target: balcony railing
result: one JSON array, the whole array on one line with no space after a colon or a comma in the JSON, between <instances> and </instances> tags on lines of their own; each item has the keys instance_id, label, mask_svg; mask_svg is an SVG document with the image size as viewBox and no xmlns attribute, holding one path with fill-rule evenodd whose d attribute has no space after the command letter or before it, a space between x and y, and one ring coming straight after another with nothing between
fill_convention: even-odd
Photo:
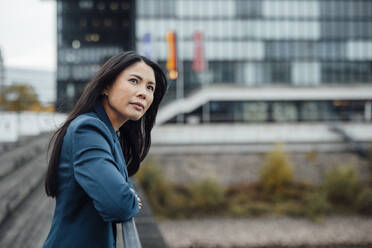
<instances>
[{"instance_id":1,"label":"balcony railing","mask_svg":"<svg viewBox=\"0 0 372 248\"><path fill-rule=\"evenodd\" d=\"M123 247L125 248L142 248L142 247L138 234L135 222L133 218L123 223L122 222L122 227Z\"/></svg>"}]
</instances>

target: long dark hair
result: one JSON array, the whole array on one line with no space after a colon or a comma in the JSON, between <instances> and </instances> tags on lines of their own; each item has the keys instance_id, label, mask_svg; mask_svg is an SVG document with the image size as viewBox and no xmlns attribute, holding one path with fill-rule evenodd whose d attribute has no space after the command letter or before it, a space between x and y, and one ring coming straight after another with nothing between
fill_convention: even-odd
<instances>
[{"instance_id":1,"label":"long dark hair","mask_svg":"<svg viewBox=\"0 0 372 248\"><path fill-rule=\"evenodd\" d=\"M112 85L119 74L125 69L134 63L142 61L152 68L154 72L156 84L153 101L146 113L137 121L128 120L124 125L119 128L119 138L121 146L127 165L129 176L133 175L138 171L140 164L148 153L151 143L151 138L150 133L154 125L159 105L167 89L167 80L161 68L155 63L150 60L131 51L127 52L122 52L112 57L101 67L92 80L88 83L77 102L64 123L54 134L49 144L48 151L52 146L45 182L45 188L47 196L55 197L57 194L58 183L57 179L60 156L63 140L70 122L83 113L89 112L101 97L103 90L108 86Z\"/></svg>"}]
</instances>

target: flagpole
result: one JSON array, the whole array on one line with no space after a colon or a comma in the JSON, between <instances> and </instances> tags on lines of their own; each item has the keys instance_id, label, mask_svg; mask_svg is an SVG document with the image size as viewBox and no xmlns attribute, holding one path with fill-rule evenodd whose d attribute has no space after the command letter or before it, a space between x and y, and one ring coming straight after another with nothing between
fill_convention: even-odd
<instances>
[{"instance_id":1,"label":"flagpole","mask_svg":"<svg viewBox=\"0 0 372 248\"><path fill-rule=\"evenodd\" d=\"M193 64L192 66L193 70L197 75L198 80L200 84L200 91L206 90L207 87L209 83L209 80L207 76L208 72L205 71L207 67L205 63L205 57L203 43L203 35L200 31L195 31L193 36L194 44L194 55ZM202 107L202 114L201 118L203 123L209 123L210 119L210 109L209 102L206 102Z\"/></svg>"},{"instance_id":2,"label":"flagpole","mask_svg":"<svg viewBox=\"0 0 372 248\"><path fill-rule=\"evenodd\" d=\"M183 56L181 56L181 52L180 52L179 61L180 61L179 66L179 72L178 76L176 80L176 96L177 100L184 99L184 82L183 63ZM184 123L184 113L182 113L177 116L177 123ZM179 48L178 50L179 52L181 50Z\"/></svg>"},{"instance_id":3,"label":"flagpole","mask_svg":"<svg viewBox=\"0 0 372 248\"><path fill-rule=\"evenodd\" d=\"M178 54L177 47L177 41L176 32L172 31L168 31L167 34L166 38L168 46L168 55L167 62L166 66L168 71L168 76L171 80L175 80L176 96L176 101L182 101L184 98L184 84L183 65L183 61ZM177 115L176 122L179 123L184 122L184 114L182 113ZM180 59L181 63L177 63Z\"/></svg>"}]
</instances>

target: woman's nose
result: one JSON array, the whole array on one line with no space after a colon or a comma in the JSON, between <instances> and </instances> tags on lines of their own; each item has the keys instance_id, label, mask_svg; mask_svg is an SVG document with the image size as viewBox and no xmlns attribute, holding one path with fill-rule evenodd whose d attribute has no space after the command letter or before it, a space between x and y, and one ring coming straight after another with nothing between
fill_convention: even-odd
<instances>
[{"instance_id":1,"label":"woman's nose","mask_svg":"<svg viewBox=\"0 0 372 248\"><path fill-rule=\"evenodd\" d=\"M139 88L138 86L137 96L145 99L146 97L146 86L140 86Z\"/></svg>"}]
</instances>

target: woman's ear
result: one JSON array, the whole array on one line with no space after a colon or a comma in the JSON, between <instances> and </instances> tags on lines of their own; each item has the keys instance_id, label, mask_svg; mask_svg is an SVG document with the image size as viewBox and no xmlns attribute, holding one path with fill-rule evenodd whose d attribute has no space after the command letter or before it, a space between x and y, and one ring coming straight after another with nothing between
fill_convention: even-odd
<instances>
[{"instance_id":1,"label":"woman's ear","mask_svg":"<svg viewBox=\"0 0 372 248\"><path fill-rule=\"evenodd\" d=\"M102 93L102 95L107 96L108 96L108 92L107 88L105 88Z\"/></svg>"}]
</instances>

